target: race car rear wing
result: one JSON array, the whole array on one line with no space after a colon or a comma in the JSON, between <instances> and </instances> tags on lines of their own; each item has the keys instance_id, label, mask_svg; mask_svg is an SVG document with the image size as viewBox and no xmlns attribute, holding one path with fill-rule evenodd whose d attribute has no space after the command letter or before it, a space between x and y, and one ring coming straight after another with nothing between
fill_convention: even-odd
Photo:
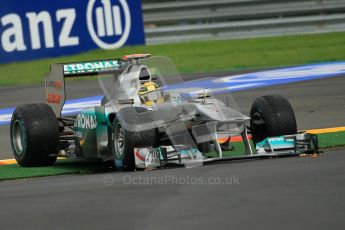
<instances>
[{"instance_id":1,"label":"race car rear wing","mask_svg":"<svg viewBox=\"0 0 345 230\"><path fill-rule=\"evenodd\" d=\"M117 60L105 60L97 61L85 62L75 63L63 64L63 71L64 77L77 77L97 75L99 74L112 72L116 71L123 70L126 65L126 62L124 62L120 59L115 59Z\"/></svg>"},{"instance_id":2,"label":"race car rear wing","mask_svg":"<svg viewBox=\"0 0 345 230\"><path fill-rule=\"evenodd\" d=\"M127 55L120 59L114 59L91 61L79 62L60 64L53 64L50 66L50 70L45 76L45 83L46 103L50 105L57 117L61 117L61 112L64 105L66 99L65 82L65 78L70 78L90 76L96 76L104 74L120 74L133 62L143 58L150 57L150 54L136 54L132 55Z\"/></svg>"},{"instance_id":3,"label":"race car rear wing","mask_svg":"<svg viewBox=\"0 0 345 230\"><path fill-rule=\"evenodd\" d=\"M57 117L61 117L61 112L64 105L66 99L65 82L65 78L73 78L89 76L91 77L96 76L103 74L119 74L125 69L128 64L129 63L120 59L114 59L112 60L104 60L84 62L80 62L60 64L53 64L50 66L50 70L45 76L45 81L46 103L50 105Z\"/></svg>"}]
</instances>

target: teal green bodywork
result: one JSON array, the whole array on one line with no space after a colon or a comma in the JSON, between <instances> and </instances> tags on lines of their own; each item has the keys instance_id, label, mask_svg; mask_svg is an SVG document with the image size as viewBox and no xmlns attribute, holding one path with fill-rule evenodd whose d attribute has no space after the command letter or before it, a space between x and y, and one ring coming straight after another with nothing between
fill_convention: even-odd
<instances>
[{"instance_id":1,"label":"teal green bodywork","mask_svg":"<svg viewBox=\"0 0 345 230\"><path fill-rule=\"evenodd\" d=\"M109 143L112 124L109 118L110 114L106 114L104 106L96 106L84 110L79 114L75 120L74 126L75 134L77 138L81 151L80 153L83 158L101 158L105 160L112 158L111 149Z\"/></svg>"},{"instance_id":2,"label":"teal green bodywork","mask_svg":"<svg viewBox=\"0 0 345 230\"><path fill-rule=\"evenodd\" d=\"M261 148L266 149L294 149L296 144L294 139L292 138L287 138L284 136L278 136L276 137L269 137L258 143L256 145L257 150Z\"/></svg>"}]
</instances>

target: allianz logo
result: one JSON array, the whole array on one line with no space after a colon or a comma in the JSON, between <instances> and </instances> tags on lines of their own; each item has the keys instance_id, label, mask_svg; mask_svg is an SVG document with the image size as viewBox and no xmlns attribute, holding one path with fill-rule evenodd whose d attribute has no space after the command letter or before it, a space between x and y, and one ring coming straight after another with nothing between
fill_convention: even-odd
<instances>
[{"instance_id":1,"label":"allianz logo","mask_svg":"<svg viewBox=\"0 0 345 230\"><path fill-rule=\"evenodd\" d=\"M123 32L121 20L120 7L118 6L112 6L110 0L101 0L103 7L97 7L96 10L96 17L97 33L99 37L112 36L117 35L121 35Z\"/></svg>"},{"instance_id":2,"label":"allianz logo","mask_svg":"<svg viewBox=\"0 0 345 230\"><path fill-rule=\"evenodd\" d=\"M129 7L126 0L119 0L117 5L112 4L111 0L100 0L103 6L99 7L95 7L97 0L89 0L87 11L87 27L90 35L93 41L100 47L104 49L114 49L123 46L128 39L131 27L131 17ZM120 35L120 38L112 43L103 42L105 41L100 38L107 36L113 36L115 35ZM93 17L94 13L96 17L96 27L93 22ZM120 8L123 12L124 18L121 17Z\"/></svg>"},{"instance_id":3,"label":"allianz logo","mask_svg":"<svg viewBox=\"0 0 345 230\"><path fill-rule=\"evenodd\" d=\"M89 0L86 11L86 19L85 12L77 12L76 8L59 9L54 12L45 11L35 12L27 12L23 15L16 14L15 12L4 15L0 17L1 48L8 53L16 51L37 50L44 48L66 47L79 46L81 37L88 32L93 42L101 48L108 49L119 48L127 41L131 26L131 17L129 7L126 0ZM82 31L75 22L80 21L77 17L84 17L86 28ZM112 37L113 42L106 42L101 38ZM28 26L28 35L24 35L25 31L23 26ZM83 34L78 34L73 31L77 29Z\"/></svg>"}]
</instances>

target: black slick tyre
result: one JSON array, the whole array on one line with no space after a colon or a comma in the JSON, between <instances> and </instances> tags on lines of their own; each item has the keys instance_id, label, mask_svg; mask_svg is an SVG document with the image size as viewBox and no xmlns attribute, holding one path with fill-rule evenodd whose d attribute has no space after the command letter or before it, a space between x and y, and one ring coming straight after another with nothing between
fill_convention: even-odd
<instances>
[{"instance_id":1,"label":"black slick tyre","mask_svg":"<svg viewBox=\"0 0 345 230\"><path fill-rule=\"evenodd\" d=\"M58 121L51 107L46 104L28 104L16 108L12 116L10 127L11 146L16 160L18 164L24 167L43 166L49 166L55 163L59 149L59 138Z\"/></svg>"},{"instance_id":2,"label":"black slick tyre","mask_svg":"<svg viewBox=\"0 0 345 230\"><path fill-rule=\"evenodd\" d=\"M251 120L250 124L251 128L252 136L254 143L258 143L268 137L272 137L284 135L297 134L297 126L294 112L288 100L283 97L279 95L268 95L257 98L252 105L250 113Z\"/></svg>"}]
</instances>

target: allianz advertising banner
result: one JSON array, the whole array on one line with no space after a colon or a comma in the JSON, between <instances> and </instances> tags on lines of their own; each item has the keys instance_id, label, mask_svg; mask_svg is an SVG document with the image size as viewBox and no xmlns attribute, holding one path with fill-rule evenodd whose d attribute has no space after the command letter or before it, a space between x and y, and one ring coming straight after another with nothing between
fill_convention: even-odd
<instances>
[{"instance_id":1,"label":"allianz advertising banner","mask_svg":"<svg viewBox=\"0 0 345 230\"><path fill-rule=\"evenodd\" d=\"M141 4L141 0L0 0L0 37L1 41L0 50L0 63L19 61L73 54L88 50L100 48L105 49L115 49L125 45L136 45L145 43Z\"/></svg>"}]
</instances>

